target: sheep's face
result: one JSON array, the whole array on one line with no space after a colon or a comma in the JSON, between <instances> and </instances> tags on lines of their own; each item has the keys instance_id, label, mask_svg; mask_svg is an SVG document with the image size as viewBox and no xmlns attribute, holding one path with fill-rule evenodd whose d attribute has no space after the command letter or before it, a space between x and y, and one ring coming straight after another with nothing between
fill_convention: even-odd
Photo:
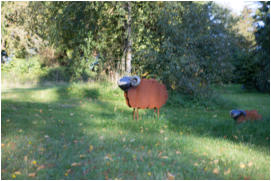
<instances>
[{"instance_id":1,"label":"sheep's face","mask_svg":"<svg viewBox=\"0 0 271 181\"><path fill-rule=\"evenodd\" d=\"M137 76L126 76L122 77L118 82L118 86L124 91L128 91L127 90L132 87L137 87L140 83L141 79Z\"/></svg>"},{"instance_id":2,"label":"sheep's face","mask_svg":"<svg viewBox=\"0 0 271 181\"><path fill-rule=\"evenodd\" d=\"M122 77L118 82L118 86L124 91L126 91L132 86L131 83L131 77L125 76L126 77Z\"/></svg>"}]
</instances>

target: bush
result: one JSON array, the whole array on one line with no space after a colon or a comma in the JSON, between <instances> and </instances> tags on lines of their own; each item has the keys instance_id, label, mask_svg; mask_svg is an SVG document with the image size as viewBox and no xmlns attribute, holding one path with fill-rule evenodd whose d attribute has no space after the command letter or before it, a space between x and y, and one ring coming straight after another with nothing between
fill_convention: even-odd
<instances>
[{"instance_id":1,"label":"bush","mask_svg":"<svg viewBox=\"0 0 271 181\"><path fill-rule=\"evenodd\" d=\"M39 77L46 73L46 69L41 67L40 62L39 62L37 57L32 57L34 58L25 59L21 59L15 58L10 62L7 64L2 64L1 71L2 69L2 80L5 80L9 82L22 82L20 83L29 82L35 82L39 81Z\"/></svg>"}]
</instances>

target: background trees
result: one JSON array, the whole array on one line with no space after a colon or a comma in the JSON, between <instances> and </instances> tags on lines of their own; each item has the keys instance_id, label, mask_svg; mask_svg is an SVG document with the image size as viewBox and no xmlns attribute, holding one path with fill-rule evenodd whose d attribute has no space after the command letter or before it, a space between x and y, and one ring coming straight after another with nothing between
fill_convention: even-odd
<instances>
[{"instance_id":1,"label":"background trees","mask_svg":"<svg viewBox=\"0 0 271 181\"><path fill-rule=\"evenodd\" d=\"M177 91L198 97L208 97L211 93L210 84L217 83L237 82L244 84L248 87L256 87L261 91L269 91L269 18L269 3L265 2L254 17L249 9L245 9L241 17L233 16L229 10L222 8L211 2L27 2L23 3L11 2L2 2L2 49L18 57L28 56L33 51L39 55L41 64L47 67L60 67L75 80L87 80L91 71L96 71L99 76L103 74L108 75L113 80L124 74L137 74L162 80L170 88ZM253 18L255 22L262 22L253 26L252 22Z\"/></svg>"},{"instance_id":2,"label":"background trees","mask_svg":"<svg viewBox=\"0 0 271 181\"><path fill-rule=\"evenodd\" d=\"M257 12L257 13L254 17L257 24L257 28L255 34L255 36L257 44L255 51L256 55L255 56L256 60L257 58L256 63L257 70L255 73L255 80L256 88L261 91L265 91L269 92L270 88L270 78L269 80L270 74L270 1L265 1L267 2L259 2L261 3L261 7ZM262 23L264 24L260 24L260 22Z\"/></svg>"}]
</instances>

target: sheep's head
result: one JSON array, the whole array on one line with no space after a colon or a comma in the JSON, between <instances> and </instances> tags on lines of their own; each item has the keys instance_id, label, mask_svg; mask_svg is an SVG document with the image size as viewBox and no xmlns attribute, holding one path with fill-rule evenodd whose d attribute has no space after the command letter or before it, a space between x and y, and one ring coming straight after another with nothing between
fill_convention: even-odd
<instances>
[{"instance_id":1,"label":"sheep's head","mask_svg":"<svg viewBox=\"0 0 271 181\"><path fill-rule=\"evenodd\" d=\"M233 119L237 119L238 117L242 115L246 116L246 115L245 111L239 110L231 110L230 114Z\"/></svg>"},{"instance_id":2,"label":"sheep's head","mask_svg":"<svg viewBox=\"0 0 271 181\"><path fill-rule=\"evenodd\" d=\"M129 88L138 86L139 85L141 80L139 76L125 76L123 77L117 82L119 87L124 91L127 91Z\"/></svg>"}]
</instances>

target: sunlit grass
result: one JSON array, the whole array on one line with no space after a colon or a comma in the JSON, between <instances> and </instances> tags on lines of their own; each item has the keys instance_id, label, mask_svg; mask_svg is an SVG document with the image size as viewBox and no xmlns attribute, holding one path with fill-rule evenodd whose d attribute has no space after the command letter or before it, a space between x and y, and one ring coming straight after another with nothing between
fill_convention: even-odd
<instances>
[{"instance_id":1,"label":"sunlit grass","mask_svg":"<svg viewBox=\"0 0 271 181\"><path fill-rule=\"evenodd\" d=\"M221 90L225 98L235 102L238 108L247 109L257 108L265 119L261 122L236 125L230 117L228 108L208 109L201 107L192 108L179 106L171 106L167 105L161 109L161 116L159 120L156 119L153 110L140 110L141 121L132 120L132 109L127 107L121 90L106 83L70 84L43 86L21 89L5 89L2 93L2 171L2 179L166 179L170 178L181 179L269 179L270 175L269 170L270 155L269 144L269 95L265 94L243 92L239 87L235 86L226 87ZM252 105L249 101L254 101Z\"/></svg>"}]
</instances>

